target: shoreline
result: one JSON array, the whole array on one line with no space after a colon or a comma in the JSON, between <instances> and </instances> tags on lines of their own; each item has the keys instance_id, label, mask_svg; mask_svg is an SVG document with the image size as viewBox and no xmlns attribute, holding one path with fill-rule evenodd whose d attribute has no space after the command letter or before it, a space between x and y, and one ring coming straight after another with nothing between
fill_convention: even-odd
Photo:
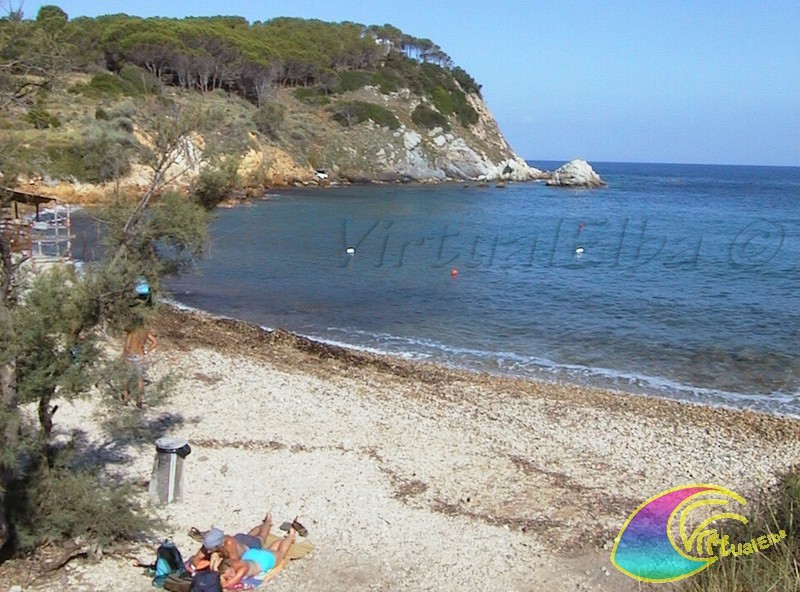
<instances>
[{"instance_id":1,"label":"shoreline","mask_svg":"<svg viewBox=\"0 0 800 592\"><path fill-rule=\"evenodd\" d=\"M587 389L627 396L677 402L682 404L734 411L750 412L784 418L800 420L800 415L757 407L752 409L747 403L767 406L770 400L768 395L742 393L695 386L679 383L657 376L627 374L607 368L581 367L592 377L583 382L575 380L568 373L569 365L541 366L560 376L567 375L562 379L537 376L543 370L539 369L530 374L524 374L452 364L445 360L426 361L414 357L414 351L405 356L401 353L381 350L375 347L355 345L323 337L306 335L278 327L274 328L211 312L188 305L171 297L161 302L166 306L179 311L207 316L213 319L237 322L252 326L268 333L279 331L327 348L358 352L415 364L439 366L458 373L462 372L478 376L484 375L493 377L535 382L555 386L561 385L582 389ZM618 380L639 381L647 384L636 389L602 384L602 379L610 381ZM667 392L658 392L661 387ZM781 393L785 398L791 395Z\"/></svg>"},{"instance_id":2,"label":"shoreline","mask_svg":"<svg viewBox=\"0 0 800 592\"><path fill-rule=\"evenodd\" d=\"M799 420L751 412L707 407L586 388L475 373L323 344L281 330L266 331L250 323L164 307L152 329L160 341L152 369L153 378L173 374L179 381L168 404L143 411L152 429L140 442L127 446L125 459L112 470L141 485L142 499L146 501L156 438L165 435L187 439L193 450L184 462L184 496L181 502L152 509L165 523L157 538L171 537L186 556L197 549L187 530L215 525L232 532L249 529L271 508L277 524L298 514L315 549L309 557L291 563L269 586L277 590L460 590L478 587L488 590L638 590L638 583L616 571L608 560L613 539L632 510L655 493L686 483L719 483L757 504L776 482L776 474L800 461ZM101 562L78 561L46 580L19 583L28 592L61 588L89 592L118 588L134 591L152 590L151 580L130 564L134 558L151 558L158 541L152 540L126 553L107 554ZM115 440L99 431L101 407L89 400L63 404L56 419L62 438L79 431L101 447Z\"/></svg>"},{"instance_id":3,"label":"shoreline","mask_svg":"<svg viewBox=\"0 0 800 592\"><path fill-rule=\"evenodd\" d=\"M388 353L315 339L280 328L269 328L232 317L212 313L180 304L167 303L160 311L161 319L154 327L156 331L166 330L169 337L183 339L185 329L177 329L178 325L202 331L210 326L230 339L224 348L237 355L253 355L261 347L282 346L292 348L321 360L333 360L353 366L370 368L402 378L414 378L429 382L451 380L520 390L538 395L546 392L569 393L585 402L612 407L618 405L634 410L670 413L677 409L689 416L705 418L708 412L718 411L726 417L730 415L763 418L760 423L773 424L768 418L776 420L775 424L800 424L800 417L769 412L717 405L567 382L549 381L523 376L455 367L442 363L410 359ZM220 349L220 343L194 337L192 341L199 345Z\"/></svg>"}]
</instances>

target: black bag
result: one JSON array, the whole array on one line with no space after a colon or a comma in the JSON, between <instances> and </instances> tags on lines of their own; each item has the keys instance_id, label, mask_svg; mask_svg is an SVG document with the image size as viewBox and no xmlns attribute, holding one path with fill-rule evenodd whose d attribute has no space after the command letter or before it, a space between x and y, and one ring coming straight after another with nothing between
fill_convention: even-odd
<instances>
[{"instance_id":1,"label":"black bag","mask_svg":"<svg viewBox=\"0 0 800 592\"><path fill-rule=\"evenodd\" d=\"M194 575L190 589L190 592L222 592L222 587L219 572L208 570L203 570L198 572Z\"/></svg>"},{"instance_id":2,"label":"black bag","mask_svg":"<svg viewBox=\"0 0 800 592\"><path fill-rule=\"evenodd\" d=\"M184 572L185 573L175 573L168 575L164 583L164 589L170 592L191 592L192 578L189 574Z\"/></svg>"}]
</instances>

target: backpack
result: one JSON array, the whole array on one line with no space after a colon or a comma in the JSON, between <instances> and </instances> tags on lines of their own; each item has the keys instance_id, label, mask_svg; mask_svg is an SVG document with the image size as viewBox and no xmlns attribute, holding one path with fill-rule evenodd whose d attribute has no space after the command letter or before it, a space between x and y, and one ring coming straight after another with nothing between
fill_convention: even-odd
<instances>
[{"instance_id":1,"label":"backpack","mask_svg":"<svg viewBox=\"0 0 800 592\"><path fill-rule=\"evenodd\" d=\"M153 586L163 588L167 577L172 574L180 574L185 573L185 566L181 555L175 544L169 540L165 540L158 548L156 552L156 562L153 567L154 576L153 581Z\"/></svg>"},{"instance_id":2,"label":"backpack","mask_svg":"<svg viewBox=\"0 0 800 592\"><path fill-rule=\"evenodd\" d=\"M170 592L191 592L192 576L188 573L175 573L168 575L164 583L164 589Z\"/></svg>"},{"instance_id":3,"label":"backpack","mask_svg":"<svg viewBox=\"0 0 800 592\"><path fill-rule=\"evenodd\" d=\"M193 576L191 585L190 592L222 592L221 580L219 572L208 570L203 570L198 572Z\"/></svg>"}]
</instances>

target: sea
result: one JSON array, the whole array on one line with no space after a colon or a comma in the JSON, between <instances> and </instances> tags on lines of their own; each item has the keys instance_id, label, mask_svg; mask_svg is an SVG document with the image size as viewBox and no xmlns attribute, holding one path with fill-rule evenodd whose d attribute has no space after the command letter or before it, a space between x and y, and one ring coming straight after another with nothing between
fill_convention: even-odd
<instances>
[{"instance_id":1,"label":"sea","mask_svg":"<svg viewBox=\"0 0 800 592\"><path fill-rule=\"evenodd\" d=\"M170 297L182 305L272 328L282 328L325 342L476 371L612 389L636 394L800 416L800 167L728 166L596 162L593 167L609 185L591 190L553 188L539 182L481 186L475 183L339 186L270 192L248 205L214 211L207 254L189 273L165 282ZM551 171L562 163L530 161L531 165Z\"/></svg>"}]
</instances>

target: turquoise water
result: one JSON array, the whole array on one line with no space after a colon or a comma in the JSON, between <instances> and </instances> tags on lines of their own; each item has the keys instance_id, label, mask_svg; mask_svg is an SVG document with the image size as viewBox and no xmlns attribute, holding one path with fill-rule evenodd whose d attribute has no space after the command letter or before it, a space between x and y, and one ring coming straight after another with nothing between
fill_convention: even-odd
<instances>
[{"instance_id":1,"label":"turquoise water","mask_svg":"<svg viewBox=\"0 0 800 592\"><path fill-rule=\"evenodd\" d=\"M599 190L562 190L539 184L509 184L505 189L468 185L342 187L274 193L251 205L216 212L207 256L194 273L167 283L175 299L186 305L336 343L479 370L616 388L628 391L800 415L800 168L598 163L593 165L610 186ZM532 163L552 170L555 163Z\"/></svg>"}]
</instances>

